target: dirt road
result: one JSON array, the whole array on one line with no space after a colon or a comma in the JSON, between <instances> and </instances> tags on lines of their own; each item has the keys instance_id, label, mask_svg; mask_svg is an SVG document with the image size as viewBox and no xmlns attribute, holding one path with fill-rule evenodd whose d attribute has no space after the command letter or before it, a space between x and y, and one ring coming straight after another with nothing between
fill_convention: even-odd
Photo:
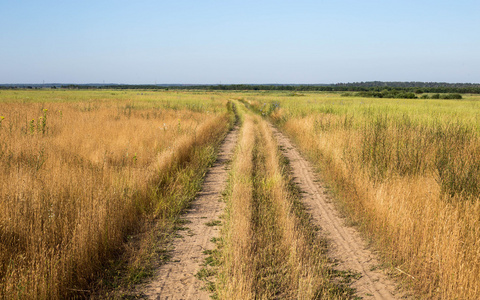
<instances>
[{"instance_id":1,"label":"dirt road","mask_svg":"<svg viewBox=\"0 0 480 300\"><path fill-rule=\"evenodd\" d=\"M220 201L227 179L227 172L225 163L231 156L237 140L238 128L228 134L222 146L216 162L207 174L202 190L184 217L188 222L186 231L180 231L182 236L174 240L172 257L170 261L159 268L154 280L145 287L144 294L151 299L210 299L209 294L204 288L205 284L194 276L201 268L206 256L202 251L214 249L216 245L209 241L220 233L217 226L210 226L206 224L218 220L226 205ZM346 226L343 218L338 213L333 204L328 201L325 195L325 191L315 178L312 166L301 156L287 137L272 126L272 128L279 145L283 147L284 154L290 161L295 181L303 192L302 199L315 224L322 228L322 232L329 241L329 255L338 264L334 267L339 270L352 271L362 276L351 285L357 290L356 295L365 299L395 299L406 298L403 294L397 291L395 285L382 271L377 269L379 263L374 254L369 250L357 231L353 228Z\"/></svg>"},{"instance_id":2,"label":"dirt road","mask_svg":"<svg viewBox=\"0 0 480 300\"><path fill-rule=\"evenodd\" d=\"M209 240L219 235L218 226L212 226L224 211L225 203L221 201L221 194L225 188L227 180L227 172L225 163L229 160L235 147L239 128L234 128L226 137L220 149L217 160L214 165L208 172L200 193L184 216L188 230L180 231L181 237L176 238L173 243L174 250L170 261L160 267L153 281L147 285L144 294L151 299L210 299L208 292L204 290L205 283L194 276L201 268L206 256L203 251L215 249L215 244Z\"/></svg>"},{"instance_id":3,"label":"dirt road","mask_svg":"<svg viewBox=\"0 0 480 300\"><path fill-rule=\"evenodd\" d=\"M351 285L357 290L356 295L366 299L399 299L404 296L395 292L395 284L381 271L376 269L379 263L374 254L369 250L357 231L354 228L346 226L344 219L340 217L333 204L327 201L324 188L315 180L315 176L311 164L304 159L302 157L287 137L272 126L274 133L279 145L283 148L284 154L290 161L295 181L303 192L302 199L309 213L311 214L316 225L320 226L322 230L329 242L329 256L339 263L334 268L345 271L349 270L361 274L360 278Z\"/></svg>"}]
</instances>

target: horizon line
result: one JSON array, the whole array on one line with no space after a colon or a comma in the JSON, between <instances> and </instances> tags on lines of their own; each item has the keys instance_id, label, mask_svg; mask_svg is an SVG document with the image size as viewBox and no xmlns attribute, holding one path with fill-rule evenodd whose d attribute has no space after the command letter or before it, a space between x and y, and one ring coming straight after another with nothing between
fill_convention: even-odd
<instances>
[{"instance_id":1,"label":"horizon line","mask_svg":"<svg viewBox=\"0 0 480 300\"><path fill-rule=\"evenodd\" d=\"M113 83L115 82L107 83L97 83L93 82L89 83L74 83L70 82L66 83L55 82L45 83L0 83L0 86L6 86L19 85L26 86L30 85L34 86L55 85L92 85L101 86L120 85L143 86L212 86L245 85L281 85L285 86L300 85L328 85L351 84L378 83L424 83L449 84L457 84L476 85L480 85L480 82L457 82L435 81L387 81L374 80L370 81L359 81L347 82L325 83Z\"/></svg>"}]
</instances>

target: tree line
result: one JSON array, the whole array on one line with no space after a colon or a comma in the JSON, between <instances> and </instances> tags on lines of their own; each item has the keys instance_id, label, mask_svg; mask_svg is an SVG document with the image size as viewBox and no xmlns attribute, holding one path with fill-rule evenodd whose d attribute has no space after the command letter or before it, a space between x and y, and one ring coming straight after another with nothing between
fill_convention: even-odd
<instances>
[{"instance_id":1,"label":"tree line","mask_svg":"<svg viewBox=\"0 0 480 300\"><path fill-rule=\"evenodd\" d=\"M122 84L48 84L40 85L16 84L0 85L0 89L50 88L81 89L153 89L164 90L168 89L183 90L209 90L228 91L233 90L256 91L305 91L344 92L401 93L412 93L416 94L429 93L453 93L462 94L469 93L480 94L480 84L474 83L455 83L433 82L393 82L371 81L369 82L337 83L333 84L229 84L207 85L173 84L166 84L152 85L142 84L138 85Z\"/></svg>"}]
</instances>

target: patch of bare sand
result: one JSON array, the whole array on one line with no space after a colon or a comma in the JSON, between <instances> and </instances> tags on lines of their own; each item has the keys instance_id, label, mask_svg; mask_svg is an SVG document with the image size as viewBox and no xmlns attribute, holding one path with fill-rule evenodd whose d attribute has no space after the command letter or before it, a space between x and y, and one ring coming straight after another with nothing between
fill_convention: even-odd
<instances>
[{"instance_id":1,"label":"patch of bare sand","mask_svg":"<svg viewBox=\"0 0 480 300\"><path fill-rule=\"evenodd\" d=\"M179 232L181 235L173 241L173 248L170 261L160 267L157 271L153 281L145 285L143 292L149 299L210 299L209 294L204 288L205 283L194 276L202 267L206 255L202 253L206 250L213 250L215 246L211 239L219 235L219 227L206 224L218 220L225 207L225 203L221 201L222 193L226 186L227 178L226 162L232 157L238 134L238 128L234 128L226 137L220 149L217 160L206 175L201 191L183 217L186 221L187 230Z\"/></svg>"},{"instance_id":2,"label":"patch of bare sand","mask_svg":"<svg viewBox=\"0 0 480 300\"><path fill-rule=\"evenodd\" d=\"M284 154L290 161L295 181L303 192L302 197L303 202L308 212L312 216L314 223L322 229L322 234L326 237L329 242L329 256L336 262L335 269L343 271L352 271L361 275L360 278L352 283L351 287L356 289L356 295L365 299L403 299L407 297L401 292L397 291L396 286L388 277L384 272L378 269L379 263L374 253L368 249L367 245L356 229L345 225L345 219L341 217L333 204L328 201L325 194L325 190L317 181L311 164L302 157L299 152L285 135L272 126L272 129L279 145L283 148Z\"/></svg>"}]
</instances>

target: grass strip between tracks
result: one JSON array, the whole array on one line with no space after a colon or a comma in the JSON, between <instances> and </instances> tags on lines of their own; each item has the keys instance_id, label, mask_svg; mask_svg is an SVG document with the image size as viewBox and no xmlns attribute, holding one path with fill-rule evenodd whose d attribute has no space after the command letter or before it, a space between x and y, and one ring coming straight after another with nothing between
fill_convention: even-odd
<instances>
[{"instance_id":1,"label":"grass strip between tracks","mask_svg":"<svg viewBox=\"0 0 480 300\"><path fill-rule=\"evenodd\" d=\"M233 162L227 194L227 203L226 224L223 231L223 240L218 244L221 250L218 257L220 262L217 284L217 296L222 299L272 299L276 298L289 299L334 299L349 298L351 291L343 284L332 283L331 272L328 267L325 254L325 244L317 237L316 232L298 199L298 190L291 180L287 161L280 153L271 131L266 123L260 117L245 113L243 125L235 158Z\"/></svg>"}]
</instances>

